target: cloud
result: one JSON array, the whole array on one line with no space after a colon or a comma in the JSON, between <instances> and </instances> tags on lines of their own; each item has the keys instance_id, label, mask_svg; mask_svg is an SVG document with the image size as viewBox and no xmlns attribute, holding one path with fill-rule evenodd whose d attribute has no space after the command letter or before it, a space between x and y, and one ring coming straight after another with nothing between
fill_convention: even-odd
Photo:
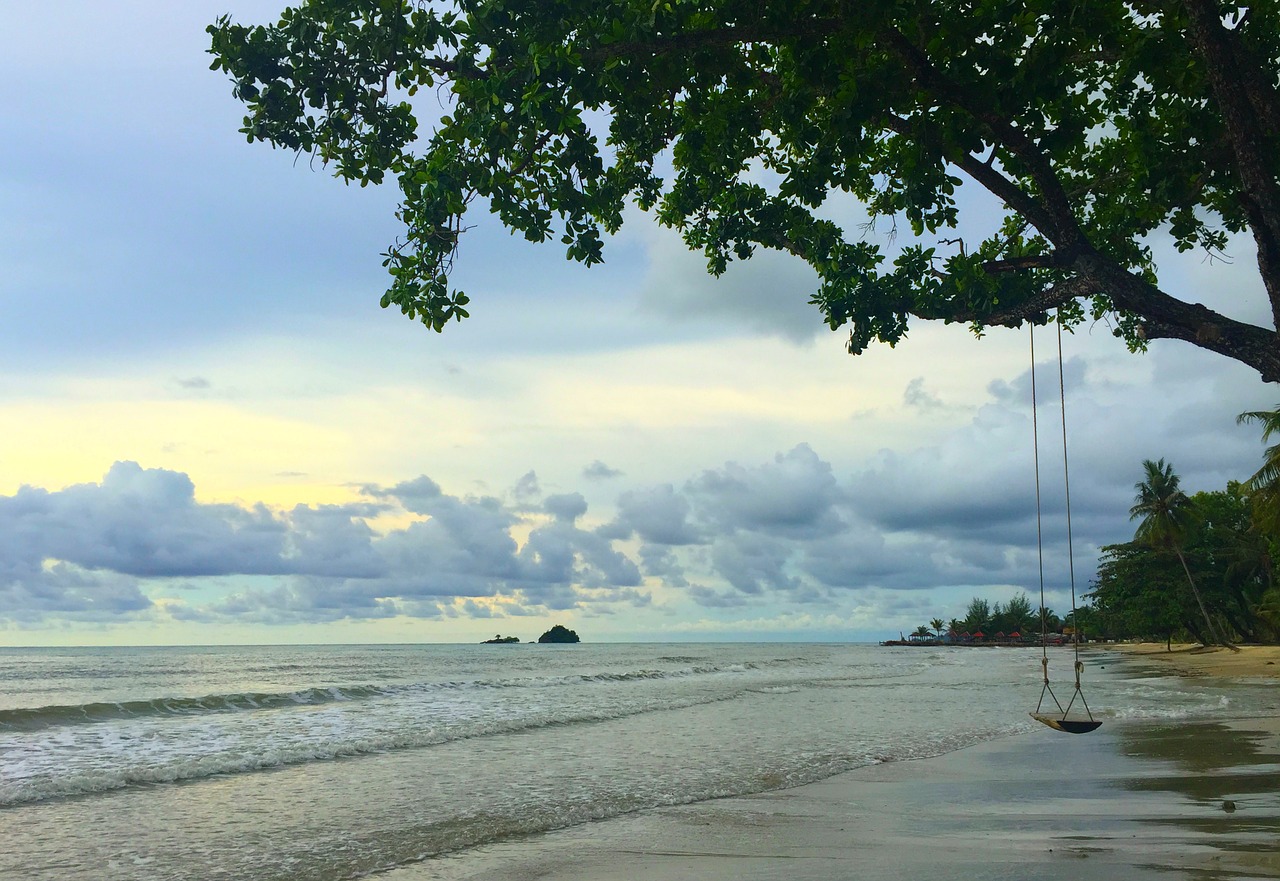
<instances>
[{"instance_id":1,"label":"cloud","mask_svg":"<svg viewBox=\"0 0 1280 881\"><path fill-rule=\"evenodd\" d=\"M597 459L583 469L582 474L584 478L594 481L599 481L613 479L623 476L623 472L607 465L602 461Z\"/></svg>"},{"instance_id":2,"label":"cloud","mask_svg":"<svg viewBox=\"0 0 1280 881\"><path fill-rule=\"evenodd\" d=\"M909 382L904 392L903 402L907 407L924 411L935 410L945 406L939 396L926 390L924 386L925 382L924 377L916 377Z\"/></svg>"},{"instance_id":3,"label":"cloud","mask_svg":"<svg viewBox=\"0 0 1280 881\"><path fill-rule=\"evenodd\" d=\"M296 506L286 511L199 502L188 475L118 461L99 484L79 484L54 492L28 487L0 500L0 619L29 623L56 617L119 619L153 608L144 585L182 579L184 593L193 594L190 584L241 583L211 599L167 600L163 608L173 619L191 622L234 621L276 624L382 618L405 614L434 617L458 599L502 597L511 608L571 609L583 604L647 602L638 565L602 536L574 525L588 511L585 499L578 492L551 496L542 507L553 519L533 528L521 546L512 531L524 522L520 513L492 496L451 496L426 475L387 487L368 485L361 488L370 501L338 505ZM381 534L368 523L397 508L422 518ZM491 604L464 604L460 608L496 608Z\"/></svg>"},{"instance_id":4,"label":"cloud","mask_svg":"<svg viewBox=\"0 0 1280 881\"><path fill-rule=\"evenodd\" d=\"M662 545L684 545L700 543L704 540L703 533L688 520L692 509L689 499L678 493L672 485L666 484L646 489L626 492L619 497L617 504L618 512L613 522L601 528L599 532L603 537L623 539L636 535L645 542Z\"/></svg>"},{"instance_id":5,"label":"cloud","mask_svg":"<svg viewBox=\"0 0 1280 881\"><path fill-rule=\"evenodd\" d=\"M700 517L721 532L748 530L795 538L807 538L841 531L845 526L835 507L844 497L828 465L806 444L800 444L788 452L778 454L772 462L751 469L731 462L719 469L705 471L686 486Z\"/></svg>"},{"instance_id":6,"label":"cloud","mask_svg":"<svg viewBox=\"0 0 1280 881\"><path fill-rule=\"evenodd\" d=\"M649 268L640 292L642 310L687 328L693 323L721 328L730 327L763 336L774 336L796 344L808 344L827 331L820 314L808 301L819 286L816 273L800 259L761 248L747 261L734 262L720 279L706 273L706 256L689 250L679 235L637 218L630 218L627 235L640 237L646 247Z\"/></svg>"},{"instance_id":7,"label":"cloud","mask_svg":"<svg viewBox=\"0 0 1280 881\"><path fill-rule=\"evenodd\" d=\"M531 470L524 475L517 481L512 490L513 495L521 504L533 504L542 493L536 473Z\"/></svg>"},{"instance_id":8,"label":"cloud","mask_svg":"<svg viewBox=\"0 0 1280 881\"><path fill-rule=\"evenodd\" d=\"M572 523L585 514L587 510L587 502L581 494L576 492L568 494L548 496L543 503L544 509L558 519Z\"/></svg>"},{"instance_id":9,"label":"cloud","mask_svg":"<svg viewBox=\"0 0 1280 881\"><path fill-rule=\"evenodd\" d=\"M761 462L725 462L675 481L632 486L617 494L609 519L595 517L587 495L573 490L543 497L536 472L530 471L504 496L451 494L426 474L388 485L364 484L359 501L283 509L201 502L187 474L118 461L101 480L53 491L27 486L0 498L0 618L24 626L59 620L108 621L163 614L194 625L224 622L285 624L355 619L525 616L567 611L600 616L642 608L659 617L749 607L769 616L821 608L913 609L933 597L1036 589L1039 578L1030 371L988 387L986 399L955 427L923 433L919 443L860 457L838 469L809 444L799 443ZM1164 354L1152 359L1154 395L1135 394L1142 382L1102 361L1076 359L1065 364L1072 521L1077 591L1089 583L1100 545L1129 539L1134 531L1127 514L1143 458L1167 458L1190 491L1218 489L1256 469L1262 453L1255 428L1235 426L1235 413L1263 406L1211 369L1162 371ZM1062 604L1068 570L1060 404L1038 388L1043 553L1052 604ZM923 383L909 383L907 397L930 405ZM1056 373L1056 364L1040 364L1036 377Z\"/></svg>"}]
</instances>

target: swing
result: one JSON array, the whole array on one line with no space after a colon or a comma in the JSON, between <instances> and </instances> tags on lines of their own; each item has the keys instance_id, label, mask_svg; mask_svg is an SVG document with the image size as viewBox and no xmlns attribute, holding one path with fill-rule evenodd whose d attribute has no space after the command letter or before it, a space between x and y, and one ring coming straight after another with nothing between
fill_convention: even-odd
<instances>
[{"instance_id":1,"label":"swing","mask_svg":"<svg viewBox=\"0 0 1280 881\"><path fill-rule=\"evenodd\" d=\"M1047 639L1047 611L1045 601L1043 544L1035 369L1034 323L1031 327L1031 376L1034 456L1037 516L1037 536L1039 560L1041 629L1043 686L1036 710L1030 714L1033 719L1057 731L1074 734L1087 733L1099 728L1102 721L1094 719L1086 701L1081 686L1081 676L1084 666L1079 655L1078 629L1072 636L1075 677L1073 696L1064 709L1051 688L1048 672ZM1064 483L1066 506L1067 536L1073 623L1076 618L1076 607L1069 482L1066 442L1065 388L1063 369L1061 322L1058 326L1058 358L1063 447ZM1070 715L1077 699L1083 708L1084 714ZM1045 704L1046 695L1050 698L1057 712L1053 714Z\"/></svg>"}]
</instances>

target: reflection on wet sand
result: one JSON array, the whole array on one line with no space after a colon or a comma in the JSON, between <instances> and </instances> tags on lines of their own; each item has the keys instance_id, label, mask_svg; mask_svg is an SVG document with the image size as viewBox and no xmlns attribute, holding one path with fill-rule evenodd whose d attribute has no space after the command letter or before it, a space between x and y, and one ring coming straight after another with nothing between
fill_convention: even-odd
<instances>
[{"instance_id":1,"label":"reflection on wet sand","mask_svg":"<svg viewBox=\"0 0 1280 881\"><path fill-rule=\"evenodd\" d=\"M1120 727L1118 741L1122 753L1140 761L1137 772L1114 781L1115 785L1132 793L1170 794L1164 809L1138 818L1141 824L1160 830L1153 838L1166 838L1173 829L1183 833L1185 844L1212 851L1206 860L1195 860L1195 878L1280 877L1280 719L1250 719L1228 722L1208 722ZM1192 870L1185 852L1166 867Z\"/></svg>"}]
</instances>

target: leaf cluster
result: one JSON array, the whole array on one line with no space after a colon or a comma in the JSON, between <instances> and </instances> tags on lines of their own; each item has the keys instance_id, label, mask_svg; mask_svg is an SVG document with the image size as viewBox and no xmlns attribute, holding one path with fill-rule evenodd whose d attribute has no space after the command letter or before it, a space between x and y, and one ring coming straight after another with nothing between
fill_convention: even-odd
<instances>
[{"instance_id":1,"label":"leaf cluster","mask_svg":"<svg viewBox=\"0 0 1280 881\"><path fill-rule=\"evenodd\" d=\"M1051 310L1067 325L1103 318L1136 350L1154 335L1181 335L1230 354L1259 340L1232 324L1205 331L1209 319L1159 291L1147 236L1166 229L1180 248L1223 249L1228 234L1252 222L1226 121L1213 92L1213 66L1190 41L1188 13L1170 0L1030 0L1014 5L994 0L797 0L781 4L752 0L581 0L417 2L413 0L315 0L285 11L273 27L245 27L222 18L210 28L214 66L228 73L248 111L243 130L249 138L315 154L345 180L378 183L389 173L399 179L405 236L383 255L393 281L382 301L436 329L465 314L467 299L448 282L468 208L479 197L505 226L537 243L557 238L571 260L600 263L605 235L617 231L631 202L678 230L717 275L762 247L794 253L815 269L820 283L810 297L832 328L848 327L850 352L902 339L913 317L958 321L981 327L1047 321ZM1276 12L1254 9L1236 16L1230 38L1241 77L1274 71L1280 52ZM965 177L986 188L1004 204L1006 215L977 242L938 237L961 223L956 193ZM828 202L842 194L925 240L896 250L836 224ZM435 86L448 110L424 133L415 93ZM1276 178L1278 149L1263 173Z\"/></svg>"}]
</instances>

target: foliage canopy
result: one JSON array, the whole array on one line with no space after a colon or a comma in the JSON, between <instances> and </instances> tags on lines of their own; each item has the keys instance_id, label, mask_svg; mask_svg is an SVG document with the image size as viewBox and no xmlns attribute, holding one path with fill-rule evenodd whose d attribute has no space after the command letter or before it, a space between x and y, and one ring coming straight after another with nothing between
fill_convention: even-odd
<instances>
[{"instance_id":1,"label":"foliage canopy","mask_svg":"<svg viewBox=\"0 0 1280 881\"><path fill-rule=\"evenodd\" d=\"M595 264L631 201L680 232L716 274L761 247L790 252L814 267L820 282L812 298L832 328L848 327L850 352L902 339L912 317L970 323L974 329L1047 321L1053 311L1066 325L1103 318L1136 350L1155 338L1178 338L1242 362L1280 382L1280 92L1280 6L1203 0L793 0L782 4L747 0L455 0L311 0L266 27L247 27L223 18L211 26L213 67L227 71L248 111L243 130L249 138L316 155L347 181L399 180L404 236L384 254L393 281L382 302L436 329L466 314L467 296L448 281L468 208L479 196L506 226L537 242L558 237L571 259ZM1274 321L1262 328L1169 295L1157 281L1149 236L1170 235L1178 248L1218 251L1232 232L1251 231ZM843 193L862 201L869 213L938 239L891 252L833 223L827 202ZM980 242L940 238L960 222L956 190L968 178L1004 204L1005 216ZM419 89L431 90L446 105L443 117L423 119Z\"/></svg>"}]
</instances>

